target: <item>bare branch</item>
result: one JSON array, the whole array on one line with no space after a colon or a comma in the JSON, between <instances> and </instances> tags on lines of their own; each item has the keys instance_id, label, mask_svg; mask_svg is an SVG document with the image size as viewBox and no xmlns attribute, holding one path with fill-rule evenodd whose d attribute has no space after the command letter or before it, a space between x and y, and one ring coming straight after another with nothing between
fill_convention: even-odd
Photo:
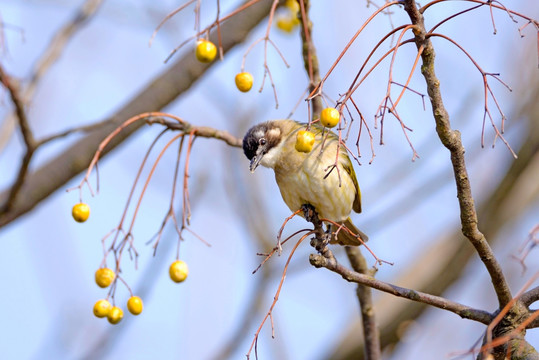
<instances>
[{"instance_id":1,"label":"bare branch","mask_svg":"<svg viewBox=\"0 0 539 360\"><path fill-rule=\"evenodd\" d=\"M372 297L372 292L370 287L362 285L357 285L357 295L360 305L361 314L362 318L363 332L364 337L366 358L369 360L375 360L382 359L379 333L374 310L374 305ZM368 269L366 261L359 247L344 247L352 267L357 272L366 275L373 276L375 272Z\"/></svg>"},{"instance_id":2,"label":"bare branch","mask_svg":"<svg viewBox=\"0 0 539 360\"><path fill-rule=\"evenodd\" d=\"M0 81L4 87L8 90L12 101L15 108L15 111L22 136L27 149L31 149L35 147L35 142L34 137L29 125L28 119L25 112L24 107L24 103L20 97L19 90L18 90L10 77L5 71L1 65L0 67Z\"/></svg>"},{"instance_id":3,"label":"bare branch","mask_svg":"<svg viewBox=\"0 0 539 360\"><path fill-rule=\"evenodd\" d=\"M537 301L539 301L539 286L537 286L529 290L522 295L520 301L521 299L522 303L529 307L532 304Z\"/></svg>"},{"instance_id":4,"label":"bare branch","mask_svg":"<svg viewBox=\"0 0 539 360\"><path fill-rule=\"evenodd\" d=\"M485 311L472 308L444 298L401 287L375 279L371 276L365 274L361 274L351 270L338 263L335 258L329 259L323 256L315 254L311 254L309 260L312 265L318 268L324 267L342 276L345 280L371 287L378 290L411 300L431 305L438 308L452 312L463 318L473 320L484 324L488 324L493 320L493 315Z\"/></svg>"},{"instance_id":5,"label":"bare branch","mask_svg":"<svg viewBox=\"0 0 539 360\"><path fill-rule=\"evenodd\" d=\"M436 124L436 130L443 145L450 151L460 208L462 231L475 248L480 258L489 272L493 286L496 292L500 308L506 305L512 298L511 292L506 279L498 262L484 235L478 229L478 220L466 167L464 152L464 148L461 141L459 132L451 128L449 115L444 105L439 85L440 83L435 73L434 64L435 52L431 41L427 36L422 14L418 10L414 0L405 0L405 10L408 14L413 24L417 25L417 31L414 35L417 48L424 48L421 55L423 63L421 69L427 85L427 91L429 95Z\"/></svg>"},{"instance_id":6,"label":"bare branch","mask_svg":"<svg viewBox=\"0 0 539 360\"><path fill-rule=\"evenodd\" d=\"M34 67L27 86L22 91L22 104L26 103L30 101L38 85L39 81L48 70L57 60L61 55L69 41L77 31L79 31L95 13L99 8L103 0L86 0L78 10L70 21L67 23L57 32L48 45L46 50L42 55ZM12 125L15 120L12 116L8 116L0 129L0 151L8 141L13 127Z\"/></svg>"},{"instance_id":7,"label":"bare branch","mask_svg":"<svg viewBox=\"0 0 539 360\"><path fill-rule=\"evenodd\" d=\"M301 33L303 52L302 50L304 64L309 80L309 92L312 92L320 81L319 63L314 44L312 40L312 23L309 17L310 0L299 0L300 8ZM309 121L311 121L319 116L322 109L322 104L320 96L310 99L312 112Z\"/></svg>"},{"instance_id":8,"label":"bare branch","mask_svg":"<svg viewBox=\"0 0 539 360\"><path fill-rule=\"evenodd\" d=\"M22 160L18 173L5 202L0 202L0 211L7 211L10 209L19 193L27 173L30 162L36 148L36 143L27 118L23 102L20 98L19 91L0 65L0 81L8 91L15 108L16 117L26 148L26 152Z\"/></svg>"}]
</instances>

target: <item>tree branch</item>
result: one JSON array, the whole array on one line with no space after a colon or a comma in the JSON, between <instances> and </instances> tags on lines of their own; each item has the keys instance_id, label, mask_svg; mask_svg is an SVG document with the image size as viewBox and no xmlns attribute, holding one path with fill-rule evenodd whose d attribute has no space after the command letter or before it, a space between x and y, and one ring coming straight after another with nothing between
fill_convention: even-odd
<instances>
[{"instance_id":1,"label":"tree branch","mask_svg":"<svg viewBox=\"0 0 539 360\"><path fill-rule=\"evenodd\" d=\"M316 49L312 40L312 23L309 17L310 0L298 0L300 5L299 18L301 23L302 52L305 69L309 78L309 93L313 92L320 80L319 64ZM323 107L321 97L315 97L310 100L312 112L310 120L311 121L318 117Z\"/></svg>"},{"instance_id":2,"label":"tree branch","mask_svg":"<svg viewBox=\"0 0 539 360\"><path fill-rule=\"evenodd\" d=\"M181 131L185 133L190 133L192 130L194 135L198 137L211 138L222 140L229 145L233 147L242 147L242 139L234 136L226 131L216 129L211 127L203 126L195 126L187 122L178 123L178 122L171 121L161 117L151 117L146 119L146 123L150 124L159 124L163 125L172 130Z\"/></svg>"},{"instance_id":3,"label":"tree branch","mask_svg":"<svg viewBox=\"0 0 539 360\"><path fill-rule=\"evenodd\" d=\"M512 299L512 295L500 265L497 260L484 235L478 230L478 222L464 155L465 151L461 141L460 132L452 129L450 124L449 115L443 103L440 87L440 82L436 75L434 66L435 52L431 41L426 35L426 31L422 14L418 10L414 0L404 0L405 9L415 27L414 32L417 49L424 48L421 57L423 62L421 70L427 85L427 91L429 95L436 124L436 130L442 143L449 151L457 188L457 193L460 209L462 231L474 247L489 273L494 288L501 308Z\"/></svg>"},{"instance_id":4,"label":"tree branch","mask_svg":"<svg viewBox=\"0 0 539 360\"><path fill-rule=\"evenodd\" d=\"M21 92L21 100L22 104L29 102L35 91L40 80L47 71L56 61L61 55L69 41L77 31L81 29L99 8L104 0L86 0L78 10L74 17L57 32L48 45L47 48L34 67L28 83ZM0 153L10 138L14 127L15 118L10 114L0 126ZM16 116L21 118L17 111Z\"/></svg>"},{"instance_id":5,"label":"tree branch","mask_svg":"<svg viewBox=\"0 0 539 360\"><path fill-rule=\"evenodd\" d=\"M0 211L7 211L11 207L21 188L27 173L30 162L36 148L36 142L32 133L24 107L24 103L20 98L18 90L11 80L11 78L5 73L4 69L0 65L0 81L8 91L14 106L16 115L23 140L26 146L26 152L21 162L17 176L10 190L6 200L0 202Z\"/></svg>"},{"instance_id":6,"label":"tree branch","mask_svg":"<svg viewBox=\"0 0 539 360\"><path fill-rule=\"evenodd\" d=\"M444 298L401 287L378 280L368 275L358 273L347 268L337 262L335 258L328 258L321 255L311 254L309 260L312 265L318 268L324 267L341 275L345 280L368 286L378 290L411 300L431 305L455 313L463 318L473 320L484 324L488 324L493 320L493 315L485 311L472 308L449 300Z\"/></svg>"},{"instance_id":7,"label":"tree branch","mask_svg":"<svg viewBox=\"0 0 539 360\"><path fill-rule=\"evenodd\" d=\"M526 292L522 295L520 299L522 303L528 307L532 304L537 301L539 301L539 286L536 287L531 289Z\"/></svg>"},{"instance_id":8,"label":"tree branch","mask_svg":"<svg viewBox=\"0 0 539 360\"><path fill-rule=\"evenodd\" d=\"M372 291L370 287L358 284L357 289L357 296L359 301L362 319L363 331L365 346L364 351L366 360L371 360L382 359L379 331L376 321L374 305L372 297ZM359 247L350 247L348 246L344 247L352 267L357 273L363 274L369 276L373 276L374 271L369 271L365 257L363 256Z\"/></svg>"}]
</instances>

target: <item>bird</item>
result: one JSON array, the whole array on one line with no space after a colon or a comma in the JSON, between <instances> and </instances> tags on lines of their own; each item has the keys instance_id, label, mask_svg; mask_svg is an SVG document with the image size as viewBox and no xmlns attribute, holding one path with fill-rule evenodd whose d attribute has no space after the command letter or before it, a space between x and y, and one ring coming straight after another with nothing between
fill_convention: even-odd
<instances>
[{"instance_id":1,"label":"bird","mask_svg":"<svg viewBox=\"0 0 539 360\"><path fill-rule=\"evenodd\" d=\"M344 146L339 146L339 137L330 130L315 123L311 124L309 129L315 136L314 146L310 152L301 152L296 149L296 138L298 132L307 128L307 124L302 124L293 120L272 120L260 123L250 128L243 139L243 148L245 156L250 160L249 170L253 173L259 165L273 169L282 198L291 211L295 212L306 206L312 206L320 218L332 221L347 228L358 236L352 235L343 229L335 230L338 236L331 236L329 243L334 244L358 246L367 241L368 237L353 224L350 218L352 210L361 213L361 193L353 166ZM329 223L328 232L331 227Z\"/></svg>"}]
</instances>

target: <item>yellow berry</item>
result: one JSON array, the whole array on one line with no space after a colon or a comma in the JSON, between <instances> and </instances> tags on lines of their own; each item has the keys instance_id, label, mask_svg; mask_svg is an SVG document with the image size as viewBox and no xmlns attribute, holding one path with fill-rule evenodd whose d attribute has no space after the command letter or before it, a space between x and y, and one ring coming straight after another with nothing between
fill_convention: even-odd
<instances>
[{"instance_id":1,"label":"yellow berry","mask_svg":"<svg viewBox=\"0 0 539 360\"><path fill-rule=\"evenodd\" d=\"M296 24L297 24L292 16L279 16L276 23L277 28L284 32L288 33L292 32Z\"/></svg>"},{"instance_id":2,"label":"yellow berry","mask_svg":"<svg viewBox=\"0 0 539 360\"><path fill-rule=\"evenodd\" d=\"M296 14L300 9L299 4L297 0L286 0L285 5L290 11L292 14Z\"/></svg>"},{"instance_id":3,"label":"yellow berry","mask_svg":"<svg viewBox=\"0 0 539 360\"><path fill-rule=\"evenodd\" d=\"M95 280L97 285L102 288L105 288L111 285L115 278L115 274L114 271L108 268L99 268L95 273Z\"/></svg>"},{"instance_id":4,"label":"yellow berry","mask_svg":"<svg viewBox=\"0 0 539 360\"><path fill-rule=\"evenodd\" d=\"M112 307L109 301L102 299L103 300L98 300L95 304L93 308L93 312L96 317L101 318L106 317L110 311Z\"/></svg>"},{"instance_id":5,"label":"yellow berry","mask_svg":"<svg viewBox=\"0 0 539 360\"><path fill-rule=\"evenodd\" d=\"M247 92L252 88L253 82L254 80L252 75L248 72L240 72L242 73L238 73L235 77L235 83L238 89L242 92Z\"/></svg>"},{"instance_id":6,"label":"yellow berry","mask_svg":"<svg viewBox=\"0 0 539 360\"><path fill-rule=\"evenodd\" d=\"M188 274L188 268L187 264L183 261L179 260L177 260L170 265L169 272L170 277L174 282L178 283L182 282L187 278Z\"/></svg>"},{"instance_id":7,"label":"yellow berry","mask_svg":"<svg viewBox=\"0 0 539 360\"><path fill-rule=\"evenodd\" d=\"M143 303L140 297L136 296L133 296L128 299L127 306L128 310L134 315L139 315L143 310Z\"/></svg>"},{"instance_id":8,"label":"yellow berry","mask_svg":"<svg viewBox=\"0 0 539 360\"><path fill-rule=\"evenodd\" d=\"M87 204L83 203L79 203L75 205L74 205L72 209L72 215L75 221L80 222L84 222L89 218L90 212L90 208Z\"/></svg>"},{"instance_id":9,"label":"yellow berry","mask_svg":"<svg viewBox=\"0 0 539 360\"><path fill-rule=\"evenodd\" d=\"M297 132L295 148L298 152L302 152L306 153L310 152L313 148L315 140L315 134L310 131L306 130L301 130Z\"/></svg>"},{"instance_id":10,"label":"yellow berry","mask_svg":"<svg viewBox=\"0 0 539 360\"><path fill-rule=\"evenodd\" d=\"M207 63L212 62L215 58L217 54L217 49L215 45L211 42L206 40L200 40L202 41L198 41L196 48L195 55L196 53L196 57L200 62Z\"/></svg>"},{"instance_id":11,"label":"yellow berry","mask_svg":"<svg viewBox=\"0 0 539 360\"><path fill-rule=\"evenodd\" d=\"M322 125L329 128L333 128L334 127L339 123L340 115L338 110L332 107L328 107L328 108L323 109L320 116L320 121Z\"/></svg>"},{"instance_id":12,"label":"yellow berry","mask_svg":"<svg viewBox=\"0 0 539 360\"><path fill-rule=\"evenodd\" d=\"M123 316L123 311L121 308L114 306L108 311L107 318L110 324L116 324L118 323L122 320Z\"/></svg>"}]
</instances>

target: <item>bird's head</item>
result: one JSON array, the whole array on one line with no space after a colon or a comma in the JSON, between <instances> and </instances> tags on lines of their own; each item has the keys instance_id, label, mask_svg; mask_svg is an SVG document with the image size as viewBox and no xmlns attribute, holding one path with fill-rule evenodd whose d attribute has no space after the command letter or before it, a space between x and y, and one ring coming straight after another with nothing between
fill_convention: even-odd
<instances>
[{"instance_id":1,"label":"bird's head","mask_svg":"<svg viewBox=\"0 0 539 360\"><path fill-rule=\"evenodd\" d=\"M243 140L243 149L246 156L250 161L250 171L253 173L259 164L272 168L276 161L279 151L279 146L284 139L283 131L278 121L269 121L253 126L246 134Z\"/></svg>"}]
</instances>

